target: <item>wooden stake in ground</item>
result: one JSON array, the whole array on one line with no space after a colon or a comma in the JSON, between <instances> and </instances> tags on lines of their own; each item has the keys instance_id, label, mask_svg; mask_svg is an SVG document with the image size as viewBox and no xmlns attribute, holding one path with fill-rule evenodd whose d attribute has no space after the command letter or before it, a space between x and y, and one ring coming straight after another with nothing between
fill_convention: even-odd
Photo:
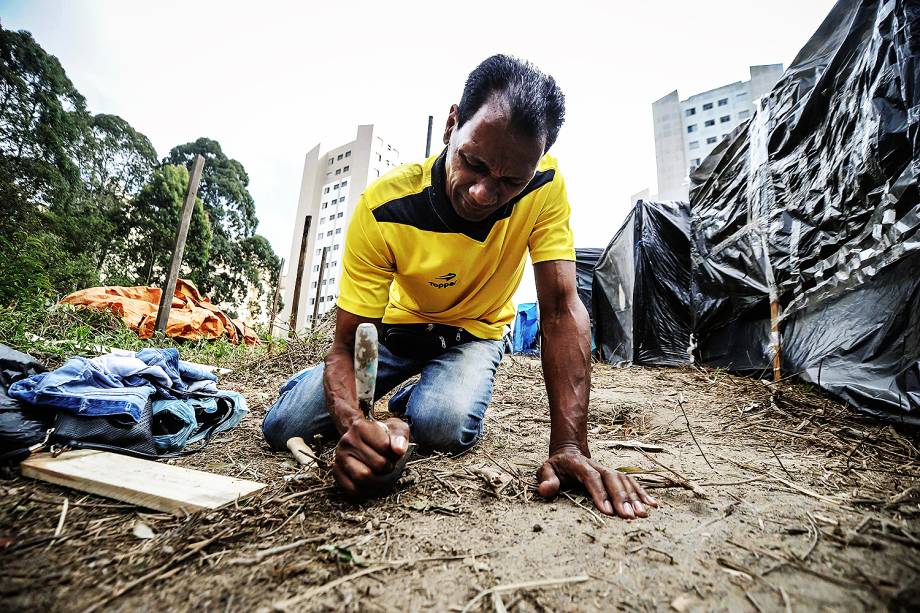
<instances>
[{"instance_id":1,"label":"wooden stake in ground","mask_svg":"<svg viewBox=\"0 0 920 613\"><path fill-rule=\"evenodd\" d=\"M315 295L314 306L312 318L311 327L315 328L318 318L320 297L322 293L326 260L328 247L323 247L321 257L317 287Z\"/></svg>"},{"instance_id":2,"label":"wooden stake in ground","mask_svg":"<svg viewBox=\"0 0 920 613\"><path fill-rule=\"evenodd\" d=\"M305 264L305 260L312 218L310 215L305 217L296 274L294 281L290 319L289 320L289 336L295 336L298 324L299 306Z\"/></svg>"},{"instance_id":3,"label":"wooden stake in ground","mask_svg":"<svg viewBox=\"0 0 920 613\"><path fill-rule=\"evenodd\" d=\"M159 333L165 333L185 246L189 225L204 164L204 157L199 154L195 159L190 176L186 195L180 218L179 226L177 230L176 239L168 273L165 284L162 289L162 293L154 329Z\"/></svg>"},{"instance_id":4,"label":"wooden stake in ground","mask_svg":"<svg viewBox=\"0 0 920 613\"><path fill-rule=\"evenodd\" d=\"M273 336L274 330L274 326L280 298L280 280L284 265L285 260L281 257L274 284L274 288L271 305L269 328L269 334Z\"/></svg>"}]
</instances>

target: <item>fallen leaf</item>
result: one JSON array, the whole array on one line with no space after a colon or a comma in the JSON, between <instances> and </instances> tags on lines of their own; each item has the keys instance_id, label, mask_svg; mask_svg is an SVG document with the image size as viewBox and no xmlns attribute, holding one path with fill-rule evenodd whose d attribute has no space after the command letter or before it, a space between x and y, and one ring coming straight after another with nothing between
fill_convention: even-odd
<instances>
[{"instance_id":1,"label":"fallen leaf","mask_svg":"<svg viewBox=\"0 0 920 613\"><path fill-rule=\"evenodd\" d=\"M155 535L152 529L145 523L140 520L136 520L133 526L132 532L134 536L140 539L149 539L154 538Z\"/></svg>"},{"instance_id":2,"label":"fallen leaf","mask_svg":"<svg viewBox=\"0 0 920 613\"><path fill-rule=\"evenodd\" d=\"M695 600L690 594L681 594L672 600L670 606L679 613L685 613L691 610L691 606L694 604Z\"/></svg>"}]
</instances>

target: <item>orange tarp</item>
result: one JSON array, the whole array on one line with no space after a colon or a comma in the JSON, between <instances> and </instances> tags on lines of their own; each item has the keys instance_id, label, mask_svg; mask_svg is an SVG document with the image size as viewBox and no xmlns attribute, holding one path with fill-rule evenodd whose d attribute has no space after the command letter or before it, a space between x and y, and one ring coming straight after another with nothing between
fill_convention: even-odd
<instances>
[{"instance_id":1,"label":"orange tarp","mask_svg":"<svg viewBox=\"0 0 920 613\"><path fill-rule=\"evenodd\" d=\"M203 338L218 338L225 335L234 343L243 342L254 345L260 341L251 328L241 321L232 319L199 293L196 287L188 280L178 279L166 330L167 336L192 340ZM108 310L121 317L127 326L138 333L139 337L146 339L152 337L162 291L159 287L132 287L104 286L80 290L62 298L61 303L84 306L104 310Z\"/></svg>"}]
</instances>

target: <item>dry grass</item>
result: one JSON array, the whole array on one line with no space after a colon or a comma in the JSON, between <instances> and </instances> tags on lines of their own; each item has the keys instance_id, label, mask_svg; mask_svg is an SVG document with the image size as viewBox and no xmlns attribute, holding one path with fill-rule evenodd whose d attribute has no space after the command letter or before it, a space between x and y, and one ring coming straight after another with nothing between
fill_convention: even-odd
<instances>
[{"instance_id":1,"label":"dry grass","mask_svg":"<svg viewBox=\"0 0 920 613\"><path fill-rule=\"evenodd\" d=\"M539 362L509 357L501 365L483 442L461 458L422 457L412 462L395 493L358 505L340 497L327 470L304 470L282 454L272 453L261 439L260 420L286 376L320 359L328 345L329 323L315 340L292 342L284 352L269 354L226 377L221 385L245 393L254 411L238 428L217 438L205 451L180 461L183 465L269 483L261 495L217 511L172 517L16 477L3 482L0 497L0 596L10 610L142 608L250 610L259 608L377 610L462 607L488 589L473 609L658 609L687 602L710 608L809 606L879 608L907 595L899 590L920 578L920 457L917 434L871 420L803 386L785 383L773 385L705 370L595 368L590 432L596 458L637 474L665 504L651 519L632 523L601 517L578 489L549 504L535 496L535 472L545 455L549 423ZM613 448L626 440L664 447L663 453ZM150 527L154 537L142 540L133 534L138 522ZM60 536L53 538L65 498L69 506ZM684 477L703 498L679 486Z\"/></svg>"}]
</instances>

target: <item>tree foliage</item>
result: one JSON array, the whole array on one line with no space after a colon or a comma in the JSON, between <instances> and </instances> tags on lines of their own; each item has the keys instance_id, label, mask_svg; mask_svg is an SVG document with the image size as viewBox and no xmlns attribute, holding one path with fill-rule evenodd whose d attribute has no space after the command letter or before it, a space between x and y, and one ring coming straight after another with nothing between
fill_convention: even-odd
<instances>
[{"instance_id":1,"label":"tree foliage","mask_svg":"<svg viewBox=\"0 0 920 613\"><path fill-rule=\"evenodd\" d=\"M242 303L246 299L249 286L257 287L259 295L267 296L269 292L266 281L270 280L272 272L278 265L278 260L266 239L254 234L257 223L254 201L248 190L249 177L241 163L226 156L217 141L200 137L196 141L173 148L163 161L169 164L181 164L189 167L199 154L206 158L199 193L211 225L212 235L210 255L211 263L206 275L192 277L200 289L222 302Z\"/></svg>"},{"instance_id":2,"label":"tree foliage","mask_svg":"<svg viewBox=\"0 0 920 613\"><path fill-rule=\"evenodd\" d=\"M0 25L0 304L42 299L103 282L123 284L162 284L170 259L192 159L200 153L207 159L186 244L182 271L217 303L242 305L256 288L256 294L270 299L267 285L279 263L266 239L254 234L257 224L254 201L248 190L249 177L241 163L226 156L217 141L205 138L173 148L161 163L149 139L118 115L88 113L84 99L71 82L57 58L45 52L28 32L4 30Z\"/></svg>"}]
</instances>

